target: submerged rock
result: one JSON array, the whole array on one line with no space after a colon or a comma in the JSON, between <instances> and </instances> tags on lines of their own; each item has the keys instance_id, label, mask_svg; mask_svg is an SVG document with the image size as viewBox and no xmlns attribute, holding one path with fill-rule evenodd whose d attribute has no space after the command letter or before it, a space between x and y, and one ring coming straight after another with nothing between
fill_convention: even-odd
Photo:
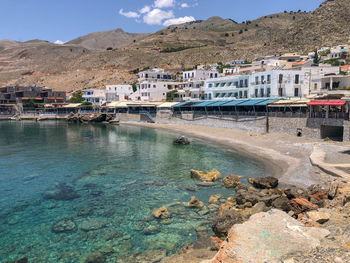
<instances>
[{"instance_id":1,"label":"submerged rock","mask_svg":"<svg viewBox=\"0 0 350 263\"><path fill-rule=\"evenodd\" d=\"M219 179L221 177L221 173L217 170L214 168L213 170L209 171L203 171L195 170L191 170L191 178L195 179L199 179L200 180L212 182Z\"/></svg>"},{"instance_id":2,"label":"submerged rock","mask_svg":"<svg viewBox=\"0 0 350 263\"><path fill-rule=\"evenodd\" d=\"M153 235L159 233L161 230L159 226L152 225L150 226L149 226L143 230L143 233L146 235Z\"/></svg>"},{"instance_id":3,"label":"submerged rock","mask_svg":"<svg viewBox=\"0 0 350 263\"><path fill-rule=\"evenodd\" d=\"M15 261L10 261L4 263L28 263L29 262L27 257L24 257L20 259Z\"/></svg>"},{"instance_id":4,"label":"submerged rock","mask_svg":"<svg viewBox=\"0 0 350 263\"><path fill-rule=\"evenodd\" d=\"M218 217L213 220L212 229L216 236L220 238L224 238L227 236L228 232L233 225L238 224L243 222L242 217L237 211L233 210L225 210L222 214L222 215Z\"/></svg>"},{"instance_id":5,"label":"submerged rock","mask_svg":"<svg viewBox=\"0 0 350 263\"><path fill-rule=\"evenodd\" d=\"M248 181L250 184L257 188L262 189L268 189L277 187L278 183L278 179L274 177L268 176L269 177L255 178L249 178Z\"/></svg>"},{"instance_id":6,"label":"submerged rock","mask_svg":"<svg viewBox=\"0 0 350 263\"><path fill-rule=\"evenodd\" d=\"M92 253L86 258L85 263L105 263L106 261L106 259L104 255L100 252L94 252Z\"/></svg>"},{"instance_id":7,"label":"submerged rock","mask_svg":"<svg viewBox=\"0 0 350 263\"><path fill-rule=\"evenodd\" d=\"M68 200L72 200L80 197L80 196L73 188L73 187L66 185L68 184L62 183L54 190L49 190L44 193L44 199L50 199L66 201Z\"/></svg>"},{"instance_id":8,"label":"submerged rock","mask_svg":"<svg viewBox=\"0 0 350 263\"><path fill-rule=\"evenodd\" d=\"M124 255L118 258L117 263L157 263L162 261L166 256L166 251L164 250L153 249L151 250L147 250L143 252L138 252L131 254Z\"/></svg>"},{"instance_id":9,"label":"submerged rock","mask_svg":"<svg viewBox=\"0 0 350 263\"><path fill-rule=\"evenodd\" d=\"M174 146L175 145L189 145L190 143L189 139L184 136L181 136L177 138L173 141Z\"/></svg>"},{"instance_id":10,"label":"submerged rock","mask_svg":"<svg viewBox=\"0 0 350 263\"><path fill-rule=\"evenodd\" d=\"M223 198L223 195L219 194L213 194L215 195L211 195L209 199L209 203L212 204L216 204L218 203L220 198Z\"/></svg>"},{"instance_id":11,"label":"submerged rock","mask_svg":"<svg viewBox=\"0 0 350 263\"><path fill-rule=\"evenodd\" d=\"M109 222L109 221L103 218L91 218L83 221L82 222L80 225L80 229L84 231L91 231L101 229L107 226Z\"/></svg>"},{"instance_id":12,"label":"submerged rock","mask_svg":"<svg viewBox=\"0 0 350 263\"><path fill-rule=\"evenodd\" d=\"M52 232L57 233L63 233L74 232L77 230L77 226L75 222L72 219L66 218L59 221L52 226Z\"/></svg>"},{"instance_id":13,"label":"submerged rock","mask_svg":"<svg viewBox=\"0 0 350 263\"><path fill-rule=\"evenodd\" d=\"M192 196L190 200L186 205L187 207L194 208L199 208L203 207L203 202L202 202L197 198L194 196Z\"/></svg>"},{"instance_id":14,"label":"submerged rock","mask_svg":"<svg viewBox=\"0 0 350 263\"><path fill-rule=\"evenodd\" d=\"M231 174L229 175L222 180L223 183L226 188L233 188L237 187L240 183L240 178L241 180L242 176L234 175L235 174Z\"/></svg>"},{"instance_id":15,"label":"submerged rock","mask_svg":"<svg viewBox=\"0 0 350 263\"><path fill-rule=\"evenodd\" d=\"M153 211L153 213L152 213L155 218L162 219L170 218L170 214L168 210L164 205L163 207L161 207Z\"/></svg>"},{"instance_id":16,"label":"submerged rock","mask_svg":"<svg viewBox=\"0 0 350 263\"><path fill-rule=\"evenodd\" d=\"M281 259L286 255L291 255L295 253L308 251L320 245L320 240L330 233L328 230L320 228L306 227L305 226L282 211L274 209L268 212L255 214L246 222L242 224L235 224L229 231L228 240L224 242L219 252L211 262L282 262Z\"/></svg>"}]
</instances>

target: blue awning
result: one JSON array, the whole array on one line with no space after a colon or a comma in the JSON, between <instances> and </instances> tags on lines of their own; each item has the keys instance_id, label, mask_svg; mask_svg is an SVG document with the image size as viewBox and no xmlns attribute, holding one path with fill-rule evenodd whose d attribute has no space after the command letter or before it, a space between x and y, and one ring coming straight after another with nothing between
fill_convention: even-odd
<instances>
[{"instance_id":1,"label":"blue awning","mask_svg":"<svg viewBox=\"0 0 350 263\"><path fill-rule=\"evenodd\" d=\"M220 101L217 101L207 106L210 107L218 107L223 105L233 100L224 100Z\"/></svg>"},{"instance_id":2,"label":"blue awning","mask_svg":"<svg viewBox=\"0 0 350 263\"><path fill-rule=\"evenodd\" d=\"M270 99L257 103L256 106L265 106L269 104L270 103L272 103L279 100L280 99L275 99L277 98L273 99Z\"/></svg>"},{"instance_id":3,"label":"blue awning","mask_svg":"<svg viewBox=\"0 0 350 263\"><path fill-rule=\"evenodd\" d=\"M192 105L194 102L195 101L184 101L186 102L182 102L175 105L172 107L177 107L175 108L179 107L183 107L188 104Z\"/></svg>"},{"instance_id":4,"label":"blue awning","mask_svg":"<svg viewBox=\"0 0 350 263\"><path fill-rule=\"evenodd\" d=\"M197 103L194 105L192 106L195 107L204 107L209 105L215 102L216 101L202 101L204 102Z\"/></svg>"},{"instance_id":5,"label":"blue awning","mask_svg":"<svg viewBox=\"0 0 350 263\"><path fill-rule=\"evenodd\" d=\"M269 99L252 99L248 100L239 104L238 106L254 106L258 104L259 103L261 103L268 100Z\"/></svg>"},{"instance_id":6,"label":"blue awning","mask_svg":"<svg viewBox=\"0 0 350 263\"><path fill-rule=\"evenodd\" d=\"M233 100L222 105L223 107L230 106L235 106L243 102L245 102L248 100L236 99L238 100Z\"/></svg>"}]
</instances>

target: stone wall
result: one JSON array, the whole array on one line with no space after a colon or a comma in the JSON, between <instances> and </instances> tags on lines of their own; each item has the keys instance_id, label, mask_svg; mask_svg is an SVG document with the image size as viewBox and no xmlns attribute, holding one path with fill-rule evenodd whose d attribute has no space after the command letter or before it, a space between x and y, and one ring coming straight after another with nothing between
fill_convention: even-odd
<instances>
[{"instance_id":1,"label":"stone wall","mask_svg":"<svg viewBox=\"0 0 350 263\"><path fill-rule=\"evenodd\" d=\"M116 119L118 119L118 120L127 122L129 121L133 122L137 121L135 122L140 122L141 120L141 115L139 114L135 114L121 113L117 113L116 115Z\"/></svg>"}]
</instances>

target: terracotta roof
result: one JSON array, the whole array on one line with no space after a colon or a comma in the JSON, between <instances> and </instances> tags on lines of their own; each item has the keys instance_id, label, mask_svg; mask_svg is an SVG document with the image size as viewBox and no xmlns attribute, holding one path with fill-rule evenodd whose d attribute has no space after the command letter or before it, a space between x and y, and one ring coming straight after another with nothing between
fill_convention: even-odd
<instances>
[{"instance_id":1,"label":"terracotta roof","mask_svg":"<svg viewBox=\"0 0 350 263\"><path fill-rule=\"evenodd\" d=\"M294 62L293 61L292 65L302 65L306 63L307 62L309 62L309 60L302 60L304 61Z\"/></svg>"},{"instance_id":2,"label":"terracotta roof","mask_svg":"<svg viewBox=\"0 0 350 263\"><path fill-rule=\"evenodd\" d=\"M345 66L341 66L341 70L346 70L350 69L350 65L343 65Z\"/></svg>"}]
</instances>

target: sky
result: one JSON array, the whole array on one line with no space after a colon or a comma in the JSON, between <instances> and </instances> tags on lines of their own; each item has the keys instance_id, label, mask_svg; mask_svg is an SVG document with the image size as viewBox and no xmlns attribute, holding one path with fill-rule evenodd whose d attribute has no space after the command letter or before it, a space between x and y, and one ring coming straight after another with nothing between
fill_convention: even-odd
<instances>
[{"instance_id":1,"label":"sky","mask_svg":"<svg viewBox=\"0 0 350 263\"><path fill-rule=\"evenodd\" d=\"M125 32L138 33L144 32L146 33L155 32L160 29L173 24L190 21L207 19L212 16L218 16L232 19L238 22L250 20L266 15L286 11L311 11L317 8L324 0L0 0L0 39L9 39L19 41L25 41L35 39L47 40L53 42L62 43L92 32L122 28Z\"/></svg>"}]
</instances>

